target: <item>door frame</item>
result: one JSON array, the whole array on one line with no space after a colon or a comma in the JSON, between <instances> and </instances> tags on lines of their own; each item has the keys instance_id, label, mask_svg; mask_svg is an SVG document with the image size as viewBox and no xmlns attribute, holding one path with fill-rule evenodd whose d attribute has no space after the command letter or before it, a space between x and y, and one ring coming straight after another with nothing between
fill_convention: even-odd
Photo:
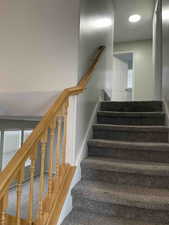
<instances>
[{"instance_id":1,"label":"door frame","mask_svg":"<svg viewBox=\"0 0 169 225\"><path fill-rule=\"evenodd\" d=\"M133 72L132 87L132 101L136 100L135 99L135 52L133 51L115 51L113 54L113 56L117 55L128 54L129 54L129 53L133 55Z\"/></svg>"}]
</instances>

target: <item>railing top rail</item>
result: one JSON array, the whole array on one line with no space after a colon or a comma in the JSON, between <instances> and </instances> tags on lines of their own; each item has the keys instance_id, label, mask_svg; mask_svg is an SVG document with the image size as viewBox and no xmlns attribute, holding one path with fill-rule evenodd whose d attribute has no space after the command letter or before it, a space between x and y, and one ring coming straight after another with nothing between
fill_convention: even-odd
<instances>
[{"instance_id":1,"label":"railing top rail","mask_svg":"<svg viewBox=\"0 0 169 225\"><path fill-rule=\"evenodd\" d=\"M0 200L2 199L8 189L8 188L11 183L16 177L19 171L24 163L29 157L35 146L39 141L41 137L42 134L49 125L51 121L67 99L71 96L76 95L84 91L88 83L92 76L92 74L105 48L104 46L100 46L97 50L96 55L92 63L80 81L77 86L65 89L59 96L56 100L52 106L42 119L22 146L11 160L5 169L1 172L0 173Z\"/></svg>"}]
</instances>

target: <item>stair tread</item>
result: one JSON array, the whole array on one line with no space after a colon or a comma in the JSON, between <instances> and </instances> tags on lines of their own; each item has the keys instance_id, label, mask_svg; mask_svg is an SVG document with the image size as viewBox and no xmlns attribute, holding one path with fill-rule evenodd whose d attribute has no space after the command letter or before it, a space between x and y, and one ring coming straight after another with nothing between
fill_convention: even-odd
<instances>
[{"instance_id":1,"label":"stair tread","mask_svg":"<svg viewBox=\"0 0 169 225\"><path fill-rule=\"evenodd\" d=\"M106 140L104 139L89 139L88 144L89 146L104 147L117 147L121 149L128 149L132 150L133 147L135 151L136 150L141 150L146 149L156 151L169 151L169 143L161 142L162 143L146 142L140 142L122 141Z\"/></svg>"},{"instance_id":2,"label":"stair tread","mask_svg":"<svg viewBox=\"0 0 169 225\"><path fill-rule=\"evenodd\" d=\"M78 198L86 198L93 201L104 202L108 204L114 204L123 205L127 206L140 208L165 210L169 211L169 190L165 189L146 188L138 186L116 185L103 182L96 182L83 180L74 188L73 193L74 195L78 194Z\"/></svg>"},{"instance_id":3,"label":"stair tread","mask_svg":"<svg viewBox=\"0 0 169 225\"><path fill-rule=\"evenodd\" d=\"M74 199L74 208L72 212L65 220L63 225L158 225L168 224L169 219L168 215L169 211L169 191L168 187L169 165L168 155L169 151L169 147L168 136L169 128L165 123L165 114L162 101L143 101L127 102L103 101L97 114L97 122L93 126L93 138L88 141L89 153L89 157L82 161L81 167L82 169L82 180L72 189L72 195Z\"/></svg>"},{"instance_id":4,"label":"stair tread","mask_svg":"<svg viewBox=\"0 0 169 225\"><path fill-rule=\"evenodd\" d=\"M111 130L126 131L136 131L151 132L149 131L154 132L167 132L169 131L169 127L165 126L147 126L131 125L120 125L104 124L94 124L93 127L95 129L107 129Z\"/></svg>"},{"instance_id":5,"label":"stair tread","mask_svg":"<svg viewBox=\"0 0 169 225\"><path fill-rule=\"evenodd\" d=\"M107 104L113 103L115 103L122 104L120 103L124 104L122 103L128 104L132 104L130 105L138 103L138 104L142 103L140 104L145 103L143 104L156 103L154 104L162 103L162 101L155 100L153 101L101 101L101 105L103 103L109 103Z\"/></svg>"},{"instance_id":6,"label":"stair tread","mask_svg":"<svg viewBox=\"0 0 169 225\"><path fill-rule=\"evenodd\" d=\"M167 176L169 176L169 163L161 163L151 162L135 161L123 160L113 159L101 157L89 157L82 162L82 166L86 166L85 167L99 170L103 170L115 172L132 173L140 174L145 175Z\"/></svg>"},{"instance_id":7,"label":"stair tread","mask_svg":"<svg viewBox=\"0 0 169 225\"><path fill-rule=\"evenodd\" d=\"M162 112L163 110L163 102L161 101L138 101L126 102L108 101L104 101L102 102L101 103L101 110L112 111L118 111L123 112L127 111L134 112L147 112L151 111L153 112L158 111Z\"/></svg>"},{"instance_id":8,"label":"stair tread","mask_svg":"<svg viewBox=\"0 0 169 225\"><path fill-rule=\"evenodd\" d=\"M165 113L163 112L124 112L108 111L98 111L97 114L100 115L104 116L119 117L119 116L124 117L149 117L151 118L152 116L154 117L158 117L165 116Z\"/></svg>"},{"instance_id":9,"label":"stair tread","mask_svg":"<svg viewBox=\"0 0 169 225\"><path fill-rule=\"evenodd\" d=\"M131 220L122 218L105 216L97 214L87 212L83 212L79 210L75 210L75 208L71 213L65 220L62 225L104 225L102 224L107 225L158 225L156 224L147 222L143 222L136 220ZM159 224L162 225L164 224Z\"/></svg>"}]
</instances>

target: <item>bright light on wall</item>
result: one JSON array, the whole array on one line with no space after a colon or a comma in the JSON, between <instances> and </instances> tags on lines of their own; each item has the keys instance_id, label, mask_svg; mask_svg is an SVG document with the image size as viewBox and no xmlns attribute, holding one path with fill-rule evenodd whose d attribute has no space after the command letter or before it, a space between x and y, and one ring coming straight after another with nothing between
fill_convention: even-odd
<instances>
[{"instance_id":1,"label":"bright light on wall","mask_svg":"<svg viewBox=\"0 0 169 225\"><path fill-rule=\"evenodd\" d=\"M134 23L136 23L140 21L141 20L141 16L136 14L135 15L131 15L129 18L129 22Z\"/></svg>"},{"instance_id":2,"label":"bright light on wall","mask_svg":"<svg viewBox=\"0 0 169 225\"><path fill-rule=\"evenodd\" d=\"M90 25L94 28L106 28L112 26L112 20L109 18L97 18L99 19L94 19L90 21Z\"/></svg>"},{"instance_id":3,"label":"bright light on wall","mask_svg":"<svg viewBox=\"0 0 169 225\"><path fill-rule=\"evenodd\" d=\"M169 20L169 10L164 10L162 13L162 19L165 20Z\"/></svg>"}]
</instances>

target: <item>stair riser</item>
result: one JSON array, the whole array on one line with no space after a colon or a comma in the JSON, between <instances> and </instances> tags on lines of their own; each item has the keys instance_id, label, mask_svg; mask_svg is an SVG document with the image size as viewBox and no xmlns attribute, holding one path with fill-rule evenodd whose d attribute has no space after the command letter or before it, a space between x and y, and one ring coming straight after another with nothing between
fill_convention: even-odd
<instances>
[{"instance_id":1,"label":"stair riser","mask_svg":"<svg viewBox=\"0 0 169 225\"><path fill-rule=\"evenodd\" d=\"M161 133L163 132L146 132L142 131L138 132L134 131L117 131L97 129L96 131L95 129L93 133L94 139L117 140L118 141L125 141L142 142L168 142L168 134L167 132Z\"/></svg>"},{"instance_id":2,"label":"stair riser","mask_svg":"<svg viewBox=\"0 0 169 225\"><path fill-rule=\"evenodd\" d=\"M90 158L90 156L99 157L104 157L118 159L130 160L137 161L143 161L154 162L169 163L169 152L165 152L158 150L160 151L144 150L136 150L112 148L104 148L100 147L88 146L88 154Z\"/></svg>"},{"instance_id":3,"label":"stair riser","mask_svg":"<svg viewBox=\"0 0 169 225\"><path fill-rule=\"evenodd\" d=\"M137 173L133 174L131 173L111 171L102 170L92 169L84 167L82 167L82 178L86 180L95 181L104 182L112 184L121 185L133 185L145 187L154 188L165 188L169 189L169 180L167 176L164 177L164 176L145 175Z\"/></svg>"},{"instance_id":4,"label":"stair riser","mask_svg":"<svg viewBox=\"0 0 169 225\"><path fill-rule=\"evenodd\" d=\"M84 198L80 195L74 195L73 200L73 206L75 209L82 210L85 212L95 213L100 215L109 216L115 216L124 218L129 219L135 219L147 222L159 224L169 224L169 211L161 210L155 210L140 208L129 206L124 206L116 204L105 203L97 201L90 200L86 198Z\"/></svg>"},{"instance_id":5,"label":"stair riser","mask_svg":"<svg viewBox=\"0 0 169 225\"><path fill-rule=\"evenodd\" d=\"M163 109L162 103L156 103L158 102L152 103L134 103L130 103L122 102L124 103L118 102L113 103L107 102L103 102L105 103L101 103L101 108L100 106L101 111L109 111L126 112L161 112Z\"/></svg>"},{"instance_id":6,"label":"stair riser","mask_svg":"<svg viewBox=\"0 0 169 225\"><path fill-rule=\"evenodd\" d=\"M98 118L98 123L100 124L104 124L121 125L150 125L148 126L155 125L165 125L165 118L163 117L147 118L141 117L143 118L136 118L132 117L128 118L120 117L113 117L101 116L96 117Z\"/></svg>"}]
</instances>

